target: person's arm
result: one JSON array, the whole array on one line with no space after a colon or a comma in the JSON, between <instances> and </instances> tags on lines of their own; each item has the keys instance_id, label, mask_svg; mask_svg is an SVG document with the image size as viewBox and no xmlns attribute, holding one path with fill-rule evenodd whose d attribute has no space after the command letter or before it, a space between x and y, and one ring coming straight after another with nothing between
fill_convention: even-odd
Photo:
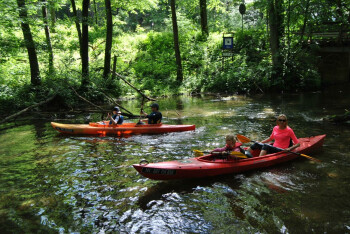
<instances>
[{"instance_id":1,"label":"person's arm","mask_svg":"<svg viewBox=\"0 0 350 234\"><path fill-rule=\"evenodd\" d=\"M300 146L300 144L295 134L294 133L294 132L291 128L290 130L290 136L294 145L293 145L290 147L285 150L287 150L291 151Z\"/></svg>"},{"instance_id":2,"label":"person's arm","mask_svg":"<svg viewBox=\"0 0 350 234\"><path fill-rule=\"evenodd\" d=\"M106 121L109 121L111 118L110 112L109 114L108 112Z\"/></svg>"},{"instance_id":3,"label":"person's arm","mask_svg":"<svg viewBox=\"0 0 350 234\"><path fill-rule=\"evenodd\" d=\"M266 143L270 142L274 140L274 132L276 127L274 127L272 132L270 136L269 137L269 138L264 139L266 140L261 141L261 143Z\"/></svg>"},{"instance_id":4,"label":"person's arm","mask_svg":"<svg viewBox=\"0 0 350 234\"><path fill-rule=\"evenodd\" d=\"M291 151L300 146L300 143L298 143L294 145L286 149L286 150Z\"/></svg>"},{"instance_id":5,"label":"person's arm","mask_svg":"<svg viewBox=\"0 0 350 234\"><path fill-rule=\"evenodd\" d=\"M110 117L110 113L107 113L106 119L103 121L109 121Z\"/></svg>"},{"instance_id":6,"label":"person's arm","mask_svg":"<svg viewBox=\"0 0 350 234\"><path fill-rule=\"evenodd\" d=\"M144 111L142 108L140 115L141 114L145 115L143 116L146 117L149 115L145 112Z\"/></svg>"},{"instance_id":7,"label":"person's arm","mask_svg":"<svg viewBox=\"0 0 350 234\"><path fill-rule=\"evenodd\" d=\"M114 120L113 118L110 114L108 115L110 119L111 120L113 125L117 125L118 119L119 121L119 116L117 116Z\"/></svg>"},{"instance_id":8,"label":"person's arm","mask_svg":"<svg viewBox=\"0 0 350 234\"><path fill-rule=\"evenodd\" d=\"M222 152L226 151L226 147L222 147L224 148L217 148L211 151L212 152Z\"/></svg>"},{"instance_id":9,"label":"person's arm","mask_svg":"<svg viewBox=\"0 0 350 234\"><path fill-rule=\"evenodd\" d=\"M270 137L262 141L260 142L262 143L267 143L272 141L273 139Z\"/></svg>"}]
</instances>

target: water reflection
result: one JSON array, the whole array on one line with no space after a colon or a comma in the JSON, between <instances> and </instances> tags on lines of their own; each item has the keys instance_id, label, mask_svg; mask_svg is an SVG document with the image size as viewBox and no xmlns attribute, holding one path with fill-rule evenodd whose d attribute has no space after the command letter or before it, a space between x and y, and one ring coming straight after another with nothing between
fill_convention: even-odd
<instances>
[{"instance_id":1,"label":"water reflection","mask_svg":"<svg viewBox=\"0 0 350 234\"><path fill-rule=\"evenodd\" d=\"M238 96L226 97L180 97L159 100L167 124L196 124L196 131L153 135L137 135L126 138L112 137L66 136L57 134L48 122L42 121L0 131L0 228L6 232L89 232L157 233L161 232L220 233L250 233L254 232L299 233L311 230L315 232L346 232L350 221L348 194L350 189L348 185L350 160L348 145L350 132L348 124L337 125L319 121L327 114L337 113L344 103L344 95L335 95L334 99L329 99L329 94L317 93L311 94L245 97ZM270 168L246 173L195 180L164 182L152 181L141 176L130 166L142 159L154 162L190 158L194 149L209 150L224 145L224 136L229 133L240 133L258 141L267 137L275 123L274 116L281 112L286 113L297 136L301 137L326 133L327 137L323 151L314 156L322 160L322 164L315 164L303 158ZM127 109L139 111L139 102L122 103ZM99 121L99 114L92 114L91 121ZM73 118L84 118L77 115Z\"/></svg>"}]
</instances>

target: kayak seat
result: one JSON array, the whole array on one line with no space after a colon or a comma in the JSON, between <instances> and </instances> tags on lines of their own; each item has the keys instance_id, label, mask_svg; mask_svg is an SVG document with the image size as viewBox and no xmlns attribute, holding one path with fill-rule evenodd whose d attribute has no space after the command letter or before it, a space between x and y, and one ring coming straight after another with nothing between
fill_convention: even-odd
<instances>
[{"instance_id":1,"label":"kayak seat","mask_svg":"<svg viewBox=\"0 0 350 234\"><path fill-rule=\"evenodd\" d=\"M228 161L235 161L240 159L236 157L235 156L222 154L217 154L219 155L213 155L212 157L213 161L217 160Z\"/></svg>"},{"instance_id":2,"label":"kayak seat","mask_svg":"<svg viewBox=\"0 0 350 234\"><path fill-rule=\"evenodd\" d=\"M234 162L238 160L240 160L240 159L235 157L231 155L227 155L223 157L218 155L204 155L206 156L199 157L200 162L201 161L214 162Z\"/></svg>"}]
</instances>

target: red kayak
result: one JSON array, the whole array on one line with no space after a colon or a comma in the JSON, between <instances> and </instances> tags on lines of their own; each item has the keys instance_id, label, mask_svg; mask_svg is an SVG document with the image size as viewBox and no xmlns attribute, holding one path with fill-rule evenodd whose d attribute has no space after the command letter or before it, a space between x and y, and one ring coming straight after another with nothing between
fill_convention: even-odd
<instances>
[{"instance_id":1,"label":"red kayak","mask_svg":"<svg viewBox=\"0 0 350 234\"><path fill-rule=\"evenodd\" d=\"M238 159L232 156L228 156L227 158L218 158L214 155L206 155L201 157L185 159L184 160L142 164L134 164L133 167L142 175L148 178L156 180L169 180L176 179L197 178L221 175L225 174L238 173L250 170L267 167L294 159L301 156L297 154L288 152L280 152L271 154L263 156L244 159ZM326 135L321 135L305 138L299 138L300 145L295 152L306 154L317 150L322 147ZM254 156L259 155L259 150L252 153Z\"/></svg>"},{"instance_id":2,"label":"red kayak","mask_svg":"<svg viewBox=\"0 0 350 234\"><path fill-rule=\"evenodd\" d=\"M174 132L190 131L195 130L195 125L168 125L160 123L161 124L148 124L138 125L135 123L124 123L120 125L109 125L108 122L104 122L104 124L99 123L79 124L66 124L51 122L52 127L56 130L60 132L65 134L78 135L117 135L119 136L135 134L156 134Z\"/></svg>"}]
</instances>

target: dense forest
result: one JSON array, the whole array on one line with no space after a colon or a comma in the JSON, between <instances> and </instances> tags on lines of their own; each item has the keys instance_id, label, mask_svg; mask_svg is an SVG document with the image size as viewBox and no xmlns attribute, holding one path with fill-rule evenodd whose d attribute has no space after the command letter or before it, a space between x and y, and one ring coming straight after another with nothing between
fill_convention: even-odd
<instances>
[{"instance_id":1,"label":"dense forest","mask_svg":"<svg viewBox=\"0 0 350 234\"><path fill-rule=\"evenodd\" d=\"M64 106L73 106L82 101L75 94L93 102L102 103L117 97L131 97L139 95L127 82L146 95L153 96L206 92L246 93L273 91L293 91L316 89L320 87L321 81L317 66L318 62L317 50L319 45L315 40L318 35L321 40L324 32L332 33L340 38L344 32L348 33L350 20L348 0L263 0L249 1L227 0L136 0L132 1L120 0L0 0L0 113L6 113L20 109L55 96L56 102ZM223 33L232 33L233 41L232 56L223 58Z\"/></svg>"}]
</instances>

